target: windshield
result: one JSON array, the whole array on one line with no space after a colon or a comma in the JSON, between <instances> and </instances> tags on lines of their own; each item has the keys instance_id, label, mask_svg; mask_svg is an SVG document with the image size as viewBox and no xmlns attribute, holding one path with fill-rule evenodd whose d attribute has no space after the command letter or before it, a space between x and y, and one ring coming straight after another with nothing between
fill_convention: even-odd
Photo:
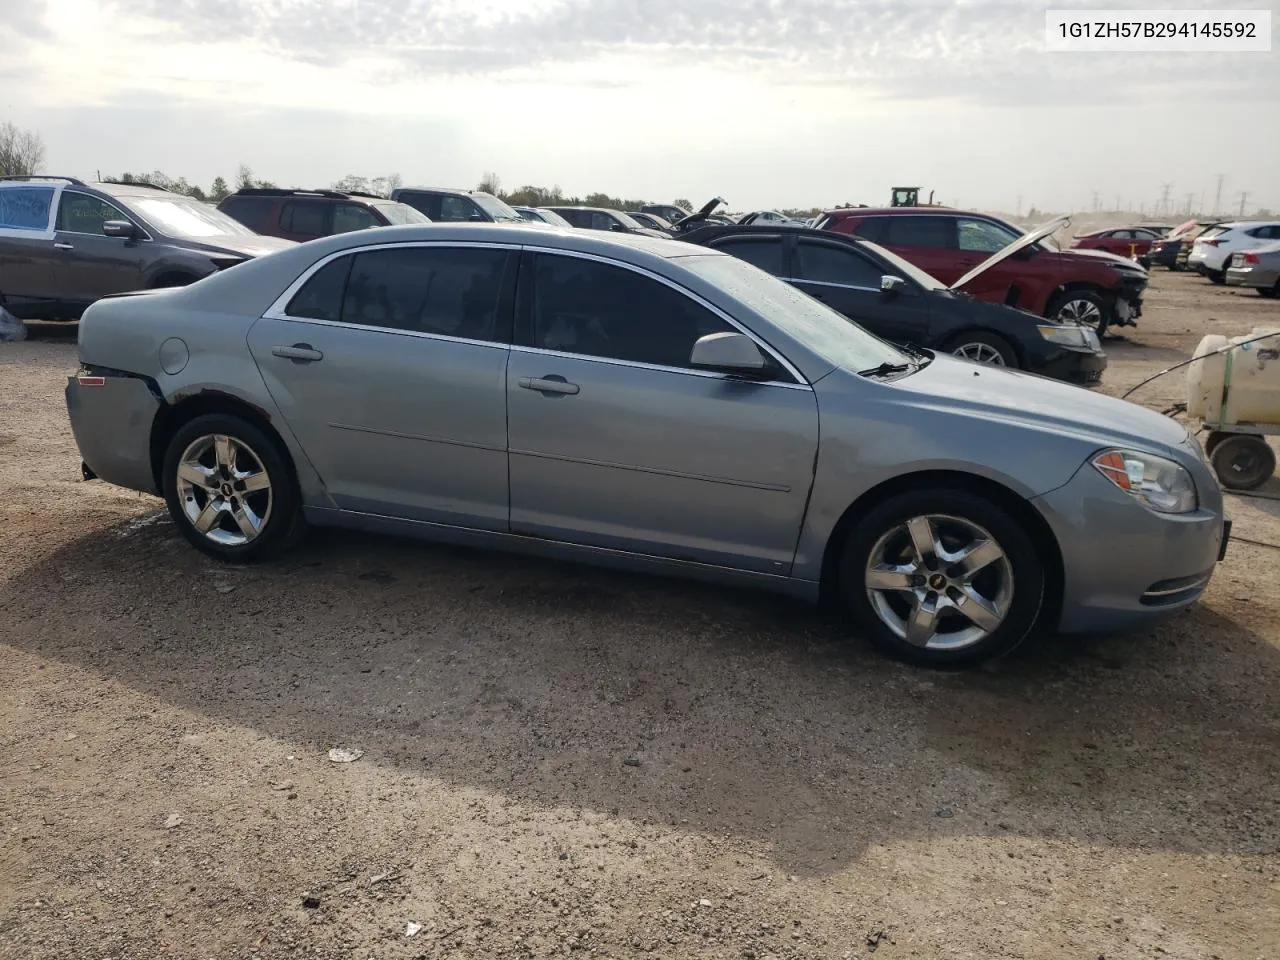
<instances>
[{"instance_id":1,"label":"windshield","mask_svg":"<svg viewBox=\"0 0 1280 960\"><path fill-rule=\"evenodd\" d=\"M470 194L471 199L496 221L519 221L524 220L514 209L499 199L490 195L482 194Z\"/></svg>"},{"instance_id":2,"label":"windshield","mask_svg":"<svg viewBox=\"0 0 1280 960\"><path fill-rule=\"evenodd\" d=\"M377 209L386 216L390 224L395 225L430 223L430 219L419 211L405 204L397 202L389 202L373 204Z\"/></svg>"},{"instance_id":3,"label":"windshield","mask_svg":"<svg viewBox=\"0 0 1280 960\"><path fill-rule=\"evenodd\" d=\"M553 225L564 227L572 227L572 224L562 216L553 210L546 208L538 208L536 212L543 222Z\"/></svg>"},{"instance_id":4,"label":"windshield","mask_svg":"<svg viewBox=\"0 0 1280 960\"><path fill-rule=\"evenodd\" d=\"M726 255L696 255L680 258L680 265L720 288L765 318L785 334L833 364L854 372L876 367L882 364L906 364L912 362L908 356L807 294L740 259Z\"/></svg>"},{"instance_id":5,"label":"windshield","mask_svg":"<svg viewBox=\"0 0 1280 960\"><path fill-rule=\"evenodd\" d=\"M648 229L626 213L621 211L610 211L610 213L630 229Z\"/></svg>"},{"instance_id":6,"label":"windshield","mask_svg":"<svg viewBox=\"0 0 1280 960\"><path fill-rule=\"evenodd\" d=\"M184 198L147 198L130 198L128 202L146 219L174 235L193 239L216 236L235 235L258 236L255 232L209 204Z\"/></svg>"},{"instance_id":7,"label":"windshield","mask_svg":"<svg viewBox=\"0 0 1280 960\"><path fill-rule=\"evenodd\" d=\"M870 241L860 241L860 245L868 249L884 260L904 277L913 281L925 289L930 290L945 290L950 289L934 277L896 254Z\"/></svg>"}]
</instances>

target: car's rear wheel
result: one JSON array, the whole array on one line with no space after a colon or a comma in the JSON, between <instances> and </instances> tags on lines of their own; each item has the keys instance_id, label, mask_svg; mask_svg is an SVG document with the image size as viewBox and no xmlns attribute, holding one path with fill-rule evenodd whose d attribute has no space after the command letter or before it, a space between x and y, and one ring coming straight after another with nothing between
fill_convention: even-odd
<instances>
[{"instance_id":1,"label":"car's rear wheel","mask_svg":"<svg viewBox=\"0 0 1280 960\"><path fill-rule=\"evenodd\" d=\"M918 665L961 666L974 664L1009 652L1030 633L1039 615L1045 590L1045 573L1035 545L1020 523L998 504L974 494L939 487L903 493L870 510L856 525L845 542L839 575L841 594L858 626L878 648L894 657Z\"/></svg>"},{"instance_id":2,"label":"car's rear wheel","mask_svg":"<svg viewBox=\"0 0 1280 960\"><path fill-rule=\"evenodd\" d=\"M957 336L948 341L946 350L956 356L976 362L998 366L1015 368L1019 366L1017 355L1008 341L996 334L980 331L971 331Z\"/></svg>"},{"instance_id":3,"label":"car's rear wheel","mask_svg":"<svg viewBox=\"0 0 1280 960\"><path fill-rule=\"evenodd\" d=\"M1230 260L1230 256L1226 259L1222 268L1218 270L1214 270L1206 267L1205 271L1205 275L1214 285L1221 285L1225 284L1226 278L1226 270Z\"/></svg>"},{"instance_id":4,"label":"car's rear wheel","mask_svg":"<svg viewBox=\"0 0 1280 960\"><path fill-rule=\"evenodd\" d=\"M1256 288L1258 295L1267 298L1280 298L1280 279L1271 287Z\"/></svg>"},{"instance_id":5,"label":"car's rear wheel","mask_svg":"<svg viewBox=\"0 0 1280 960\"><path fill-rule=\"evenodd\" d=\"M274 441L260 429L237 415L211 414L198 417L178 429L167 448L163 466L163 488L170 514L187 541L207 554L230 562L247 562L262 557L288 544L301 526L299 502L285 456Z\"/></svg>"},{"instance_id":6,"label":"car's rear wheel","mask_svg":"<svg viewBox=\"0 0 1280 960\"><path fill-rule=\"evenodd\" d=\"M1109 322L1109 307L1101 294L1090 290L1069 290L1060 295L1051 306L1048 312L1049 318L1062 322L1080 324L1094 329L1101 335Z\"/></svg>"}]
</instances>

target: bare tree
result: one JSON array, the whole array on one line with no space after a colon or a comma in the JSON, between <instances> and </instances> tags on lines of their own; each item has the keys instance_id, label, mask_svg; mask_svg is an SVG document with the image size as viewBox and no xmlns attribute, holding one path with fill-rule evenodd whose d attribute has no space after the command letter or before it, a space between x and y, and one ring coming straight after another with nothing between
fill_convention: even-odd
<instances>
[{"instance_id":1,"label":"bare tree","mask_svg":"<svg viewBox=\"0 0 1280 960\"><path fill-rule=\"evenodd\" d=\"M255 186L252 170L248 165L243 163L239 165L236 180L236 189L248 189Z\"/></svg>"},{"instance_id":2,"label":"bare tree","mask_svg":"<svg viewBox=\"0 0 1280 960\"><path fill-rule=\"evenodd\" d=\"M496 196L500 195L501 187L501 180L497 173L488 171L483 174L479 183L476 187L477 191L491 194Z\"/></svg>"},{"instance_id":3,"label":"bare tree","mask_svg":"<svg viewBox=\"0 0 1280 960\"><path fill-rule=\"evenodd\" d=\"M45 159L45 147L42 139L37 132L24 130L10 122L0 123L0 175L9 176L29 176L38 173Z\"/></svg>"}]
</instances>

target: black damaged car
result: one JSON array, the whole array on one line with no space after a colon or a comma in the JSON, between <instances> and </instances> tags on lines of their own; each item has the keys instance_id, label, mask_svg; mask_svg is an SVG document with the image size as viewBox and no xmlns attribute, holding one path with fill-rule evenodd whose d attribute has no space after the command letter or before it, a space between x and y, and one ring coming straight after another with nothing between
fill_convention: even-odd
<instances>
[{"instance_id":1,"label":"black damaged car","mask_svg":"<svg viewBox=\"0 0 1280 960\"><path fill-rule=\"evenodd\" d=\"M1074 383L1098 383L1108 362L1093 328L1055 321L1012 307L982 301L952 289L895 254L868 241L809 228L771 225L767 226L703 226L679 237L682 241L711 247L738 257L798 287L883 339L950 353L973 361L1018 369Z\"/></svg>"}]
</instances>

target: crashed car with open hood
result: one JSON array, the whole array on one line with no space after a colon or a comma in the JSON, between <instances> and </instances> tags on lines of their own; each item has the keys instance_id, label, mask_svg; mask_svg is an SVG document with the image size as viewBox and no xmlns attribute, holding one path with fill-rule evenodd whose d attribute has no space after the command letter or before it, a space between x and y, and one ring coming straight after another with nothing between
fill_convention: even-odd
<instances>
[{"instance_id":1,"label":"crashed car with open hood","mask_svg":"<svg viewBox=\"0 0 1280 960\"><path fill-rule=\"evenodd\" d=\"M1088 324L1101 335L1108 326L1135 325L1149 277L1145 268L1131 260L1098 250L1060 249L1050 236L1070 223L1069 217L1058 217L1029 232L987 215L939 207L899 207L882 209L857 208L833 210L820 217L817 228L869 240L896 253L947 285L961 287L977 299L1009 305L1052 319Z\"/></svg>"},{"instance_id":2,"label":"crashed car with open hood","mask_svg":"<svg viewBox=\"0 0 1280 960\"><path fill-rule=\"evenodd\" d=\"M890 251L864 240L790 224L753 223L727 226L707 225L680 236L683 241L730 253L783 280L829 306L868 331L891 342L948 353L980 363L1016 369L1081 384L1097 383L1108 364L1095 329L1081 324L1055 321L1003 304L985 302L941 282Z\"/></svg>"}]
</instances>

